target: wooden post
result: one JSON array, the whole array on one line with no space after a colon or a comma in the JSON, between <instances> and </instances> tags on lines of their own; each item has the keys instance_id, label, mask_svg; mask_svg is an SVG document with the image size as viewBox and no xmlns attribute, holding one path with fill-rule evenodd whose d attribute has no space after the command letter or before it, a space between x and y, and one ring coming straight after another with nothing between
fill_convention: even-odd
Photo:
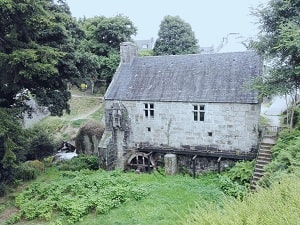
<instances>
[{"instance_id":1,"label":"wooden post","mask_svg":"<svg viewBox=\"0 0 300 225\"><path fill-rule=\"evenodd\" d=\"M195 180L196 174L196 161L197 155L195 155L195 157L194 155L192 159L193 165L193 177Z\"/></svg>"}]
</instances>

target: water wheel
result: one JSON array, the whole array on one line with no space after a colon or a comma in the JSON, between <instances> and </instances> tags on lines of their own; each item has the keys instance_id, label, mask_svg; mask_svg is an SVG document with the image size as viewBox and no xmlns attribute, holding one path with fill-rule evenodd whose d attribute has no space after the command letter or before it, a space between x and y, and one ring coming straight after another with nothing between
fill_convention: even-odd
<instances>
[{"instance_id":1,"label":"water wheel","mask_svg":"<svg viewBox=\"0 0 300 225\"><path fill-rule=\"evenodd\" d=\"M154 169L156 169L156 167L154 159L152 157L152 153L137 152L132 155L131 155L127 161L127 165L129 169L135 170L137 172L148 172Z\"/></svg>"}]
</instances>

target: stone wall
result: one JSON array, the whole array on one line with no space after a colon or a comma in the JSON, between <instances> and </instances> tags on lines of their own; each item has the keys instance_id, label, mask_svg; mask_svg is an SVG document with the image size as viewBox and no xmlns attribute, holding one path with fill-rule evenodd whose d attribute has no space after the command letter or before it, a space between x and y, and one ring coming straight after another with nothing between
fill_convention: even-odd
<instances>
[{"instance_id":1,"label":"stone wall","mask_svg":"<svg viewBox=\"0 0 300 225\"><path fill-rule=\"evenodd\" d=\"M151 102L154 106L154 117L148 115L148 117L145 116L145 104L149 102L122 101L122 105L126 108L126 115L130 128L127 133L130 133L130 140L128 137L126 147L133 148L142 142L144 142L159 146L164 145L179 148L184 145L195 146L211 146L223 150L249 151L258 144L258 124L260 112L260 104L243 104L221 103L191 103L169 102ZM194 121L194 105L204 105L204 121ZM106 101L105 105L105 109L110 110L116 102L110 101Z\"/></svg>"}]
</instances>

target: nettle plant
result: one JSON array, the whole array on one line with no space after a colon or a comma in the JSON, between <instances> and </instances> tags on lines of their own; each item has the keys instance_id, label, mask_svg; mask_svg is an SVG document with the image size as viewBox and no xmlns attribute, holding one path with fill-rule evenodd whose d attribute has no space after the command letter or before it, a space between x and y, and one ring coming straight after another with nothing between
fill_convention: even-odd
<instances>
[{"instance_id":1,"label":"nettle plant","mask_svg":"<svg viewBox=\"0 0 300 225\"><path fill-rule=\"evenodd\" d=\"M70 225L78 221L85 215L94 210L98 214L103 214L108 213L111 209L119 207L126 202L139 200L148 195L149 191L147 187L139 186L133 181L128 179L124 174L114 171L109 173L101 171L93 172L89 170L82 170L74 172L68 171L63 172L60 179L52 183L33 183L23 192L16 196L15 204L19 208L19 212L8 220L7 219L6 224L13 224L23 219L28 220L39 219L48 221L52 219L54 214L58 214L61 216L58 220L62 219Z\"/></svg>"}]
</instances>

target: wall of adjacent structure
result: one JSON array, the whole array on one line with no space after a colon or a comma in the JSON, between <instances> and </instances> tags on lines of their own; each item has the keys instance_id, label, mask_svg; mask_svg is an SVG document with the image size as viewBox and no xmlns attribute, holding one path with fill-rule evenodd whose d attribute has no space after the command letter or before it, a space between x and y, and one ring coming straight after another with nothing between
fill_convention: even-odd
<instances>
[{"instance_id":1,"label":"wall of adjacent structure","mask_svg":"<svg viewBox=\"0 0 300 225\"><path fill-rule=\"evenodd\" d=\"M163 102L121 101L127 111L127 116L130 123L130 139L127 141L128 147L134 147L143 142L148 142L149 144L159 146L164 145L179 148L183 145L198 146L209 146L224 150L248 151L257 145L258 139L258 124L260 113L260 104L243 104L221 103L194 103L199 105L205 105L205 116L204 121L194 121L193 112L193 103L167 102ZM154 103L154 117L146 117L144 112L145 108L144 103ZM110 109L113 101L106 100L105 108Z\"/></svg>"}]
</instances>

